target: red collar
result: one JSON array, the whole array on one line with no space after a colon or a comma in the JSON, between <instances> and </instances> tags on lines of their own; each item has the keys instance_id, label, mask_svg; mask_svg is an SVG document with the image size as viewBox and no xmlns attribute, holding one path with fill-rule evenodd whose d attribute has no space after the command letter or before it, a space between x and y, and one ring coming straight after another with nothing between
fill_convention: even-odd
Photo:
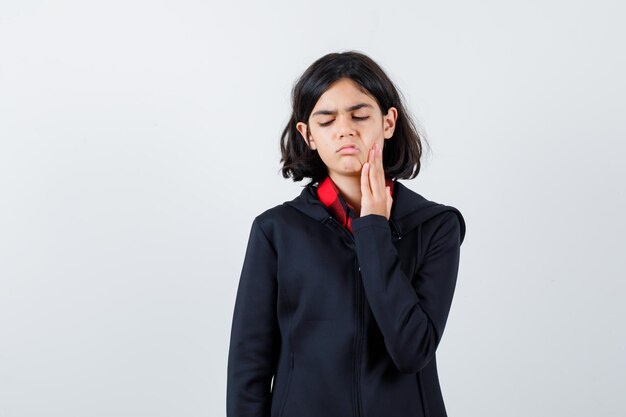
<instances>
[{"instance_id":1,"label":"red collar","mask_svg":"<svg viewBox=\"0 0 626 417\"><path fill-rule=\"evenodd\" d=\"M351 223L351 219L359 217L354 208L354 207L347 203L339 191L336 185L328 175L320 183L317 188L317 195L320 200L329 210L331 214L340 224L351 232L352 230ZM394 180L385 177L386 186L390 186L390 194L393 195Z\"/></svg>"}]
</instances>

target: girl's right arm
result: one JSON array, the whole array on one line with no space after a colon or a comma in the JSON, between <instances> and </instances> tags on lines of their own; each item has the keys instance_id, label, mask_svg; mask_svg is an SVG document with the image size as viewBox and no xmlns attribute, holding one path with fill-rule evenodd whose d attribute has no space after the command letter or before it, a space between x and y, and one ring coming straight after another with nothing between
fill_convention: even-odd
<instances>
[{"instance_id":1,"label":"girl's right arm","mask_svg":"<svg viewBox=\"0 0 626 417\"><path fill-rule=\"evenodd\" d=\"M280 340L276 311L277 291L276 269L277 265L277 254L262 228L257 216L252 224L236 297L232 325L228 360L227 381L227 417L251 416L266 417L270 415L272 396L270 386L275 369Z\"/></svg>"}]
</instances>

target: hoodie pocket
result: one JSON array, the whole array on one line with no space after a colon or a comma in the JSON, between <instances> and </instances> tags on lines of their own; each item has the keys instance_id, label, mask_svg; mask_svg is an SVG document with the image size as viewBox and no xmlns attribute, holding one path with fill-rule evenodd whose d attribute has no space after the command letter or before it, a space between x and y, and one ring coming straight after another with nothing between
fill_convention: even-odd
<instances>
[{"instance_id":1,"label":"hoodie pocket","mask_svg":"<svg viewBox=\"0 0 626 417\"><path fill-rule=\"evenodd\" d=\"M289 391L291 386L291 382L294 368L294 354L295 353L291 352L290 357L290 364L285 391L285 392L281 401L281 405L279 411L278 416L281 417L283 416L285 406L289 395Z\"/></svg>"},{"instance_id":2,"label":"hoodie pocket","mask_svg":"<svg viewBox=\"0 0 626 417\"><path fill-rule=\"evenodd\" d=\"M429 417L430 415L428 408L427 399L424 390L422 378L422 374L421 372L417 372L416 377L420 395L422 405L423 413L424 417Z\"/></svg>"}]
</instances>

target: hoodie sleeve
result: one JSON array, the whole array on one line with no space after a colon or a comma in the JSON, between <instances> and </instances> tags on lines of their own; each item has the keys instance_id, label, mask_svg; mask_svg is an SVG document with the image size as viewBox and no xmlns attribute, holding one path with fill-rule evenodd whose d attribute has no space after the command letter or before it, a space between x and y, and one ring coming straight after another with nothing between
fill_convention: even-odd
<instances>
[{"instance_id":1,"label":"hoodie sleeve","mask_svg":"<svg viewBox=\"0 0 626 417\"><path fill-rule=\"evenodd\" d=\"M440 221L435 230L418 271L415 287L402 270L399 255L393 243L390 227L387 218L381 215L370 214L353 220L352 225L361 275L367 299L377 323L384 337L384 342L389 354L401 373L416 373L426 366L432 358L441 339L447 319L455 288L459 263L461 238L460 221L454 212L447 211L438 216Z\"/></svg>"},{"instance_id":2,"label":"hoodie sleeve","mask_svg":"<svg viewBox=\"0 0 626 417\"><path fill-rule=\"evenodd\" d=\"M276 312L277 292L276 270L277 266L277 257L276 252L261 227L257 217L252 225L239 281L233 316L227 370L227 417L269 417L272 395L270 389L270 384L274 373L279 345L279 331Z\"/></svg>"}]
</instances>

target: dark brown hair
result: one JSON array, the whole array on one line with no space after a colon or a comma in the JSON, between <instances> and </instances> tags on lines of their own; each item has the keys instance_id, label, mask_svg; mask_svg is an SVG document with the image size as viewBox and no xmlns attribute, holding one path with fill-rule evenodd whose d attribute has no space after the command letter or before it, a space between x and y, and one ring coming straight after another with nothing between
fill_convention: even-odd
<instances>
[{"instance_id":1,"label":"dark brown hair","mask_svg":"<svg viewBox=\"0 0 626 417\"><path fill-rule=\"evenodd\" d=\"M397 179L414 179L418 174L421 166L420 161L422 153L422 138L404 104L399 91L380 66L365 54L353 50L340 53L330 53L320 58L308 67L295 84L292 90L292 114L281 136L280 148L281 150L282 174L284 178L292 177L294 181L300 181L304 178L311 178L310 184L320 182L327 174L327 168L319 156L318 152L309 148L295 126L300 121L308 124L309 117L320 96L335 82L343 78L349 78L365 89L365 93L375 98L384 116L390 107L396 107L398 114L393 137L384 141L383 165L385 170L385 176Z\"/></svg>"}]
</instances>

